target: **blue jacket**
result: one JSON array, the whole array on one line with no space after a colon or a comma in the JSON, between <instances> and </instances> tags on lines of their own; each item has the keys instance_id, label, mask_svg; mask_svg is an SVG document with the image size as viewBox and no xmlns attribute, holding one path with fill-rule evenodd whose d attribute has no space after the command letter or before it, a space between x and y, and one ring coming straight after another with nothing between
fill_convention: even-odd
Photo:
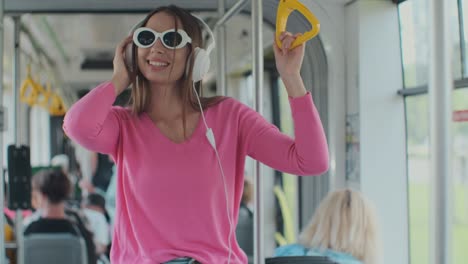
<instances>
[{"instance_id":1,"label":"blue jacket","mask_svg":"<svg viewBox=\"0 0 468 264\"><path fill-rule=\"evenodd\" d=\"M325 256L329 258L333 261L342 264L362 264L362 262L358 260L349 254L335 251L327 249L326 250L316 249L315 248L311 249L306 248L299 244L290 244L292 245L287 245L279 247L275 250L275 256Z\"/></svg>"}]
</instances>

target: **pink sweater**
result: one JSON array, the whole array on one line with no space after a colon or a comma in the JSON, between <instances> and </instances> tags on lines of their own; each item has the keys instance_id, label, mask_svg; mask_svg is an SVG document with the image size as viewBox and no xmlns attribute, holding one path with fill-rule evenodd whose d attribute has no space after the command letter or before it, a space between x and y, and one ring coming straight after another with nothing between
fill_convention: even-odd
<instances>
[{"instance_id":1,"label":"pink sweater","mask_svg":"<svg viewBox=\"0 0 468 264\"><path fill-rule=\"evenodd\" d=\"M66 114L63 127L68 136L89 150L111 154L117 165L118 173L115 224L111 257L112 264L146 264L161 263L177 257L192 257L205 264L227 263L229 226L223 182L215 153L205 136L206 130L201 119L196 129L187 141L177 144L165 137L145 112L137 117L128 109L112 106L116 96L112 83L106 81L76 103ZM328 169L328 150L322 125L310 94L290 100L295 127L295 140L283 134L254 110L231 98L205 110L206 121L214 132L226 179L229 206L228 211L233 216L235 230L243 186L244 163L247 155L275 169L297 175L315 175L323 173ZM233 230L231 264L247 263L247 258L238 245Z\"/></svg>"}]
</instances>

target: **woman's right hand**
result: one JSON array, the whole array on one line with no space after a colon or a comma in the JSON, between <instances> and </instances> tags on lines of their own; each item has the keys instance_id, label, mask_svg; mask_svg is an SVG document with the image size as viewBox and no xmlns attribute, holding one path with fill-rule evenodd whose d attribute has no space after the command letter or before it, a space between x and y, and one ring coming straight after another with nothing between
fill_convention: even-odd
<instances>
[{"instance_id":1,"label":"woman's right hand","mask_svg":"<svg viewBox=\"0 0 468 264\"><path fill-rule=\"evenodd\" d=\"M130 84L130 79L129 72L125 64L125 52L126 46L132 42L132 36L129 36L122 40L116 48L114 57L113 62L113 74L111 82L112 82L115 88L116 95L118 95L124 91Z\"/></svg>"}]
</instances>

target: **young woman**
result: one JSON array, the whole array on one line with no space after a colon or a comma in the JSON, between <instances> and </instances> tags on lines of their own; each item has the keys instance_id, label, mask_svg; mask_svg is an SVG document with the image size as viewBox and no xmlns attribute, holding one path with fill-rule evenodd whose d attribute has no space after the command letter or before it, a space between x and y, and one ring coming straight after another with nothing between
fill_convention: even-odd
<instances>
[{"instance_id":1,"label":"young woman","mask_svg":"<svg viewBox=\"0 0 468 264\"><path fill-rule=\"evenodd\" d=\"M196 96L201 92L201 82L193 82L193 72L196 48L202 47L202 28L198 19L185 10L174 6L160 7L149 14L142 23L143 28L135 31L133 53L134 57L133 70L129 72L125 64L125 47L133 41L131 35L117 46L114 61L114 73L111 80L101 84L80 100L68 111L64 123L64 129L68 136L90 150L111 155L115 160L118 173L115 224L110 261L115 264L184 263L247 263L247 258L237 244L234 232L242 193L245 157L248 155L276 169L299 175L314 175L324 173L328 168L328 150L322 125L310 94L306 90L299 73L304 55L304 45L288 50L296 36L286 32L281 35L283 50L274 45L277 67L288 92L295 124L295 139L286 136L252 109L231 98L224 97L200 98L201 110ZM132 83L132 103L129 109L111 106L116 97ZM207 136L205 124L210 127L216 142L211 143Z\"/></svg>"}]
</instances>

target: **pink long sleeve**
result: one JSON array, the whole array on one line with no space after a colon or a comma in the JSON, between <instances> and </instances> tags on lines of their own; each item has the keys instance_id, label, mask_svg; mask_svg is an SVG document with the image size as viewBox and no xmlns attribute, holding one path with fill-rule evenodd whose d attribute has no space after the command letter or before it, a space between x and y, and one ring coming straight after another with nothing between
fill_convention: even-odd
<instances>
[{"instance_id":1,"label":"pink long sleeve","mask_svg":"<svg viewBox=\"0 0 468 264\"><path fill-rule=\"evenodd\" d=\"M242 136L246 142L247 146L247 154L253 158L262 162L271 167L284 172L299 175L316 175L324 173L328 168L329 159L326 139L318 113L313 103L310 93L307 93L305 96L297 98L289 98L293 117L295 140L280 132L276 127L270 124L261 116L248 108L243 109L245 112L242 119Z\"/></svg>"},{"instance_id":2,"label":"pink long sleeve","mask_svg":"<svg viewBox=\"0 0 468 264\"><path fill-rule=\"evenodd\" d=\"M229 242L229 216L234 220L232 228L236 226L243 185L245 158L249 155L274 168L299 175L317 175L328 169L328 150L321 123L310 94L290 100L295 127L295 139L286 136L256 112L232 98L226 99L204 111L207 123L213 130L225 178L222 177L216 154L205 136L206 128L200 119L193 133L183 143L175 143L165 136L146 113L135 115L128 109L112 107L116 95L112 83L108 82L100 85L79 101L69 110L64 121L64 130L71 138L90 150L113 154L117 168L116 217L112 245L111 260L112 264L142 264L163 263L175 258L185 256L193 257L202 263L215 263L226 264L229 253L229 244L232 244L231 264L246 264L248 259L237 243L235 232Z\"/></svg>"},{"instance_id":3,"label":"pink long sleeve","mask_svg":"<svg viewBox=\"0 0 468 264\"><path fill-rule=\"evenodd\" d=\"M108 154L114 154L118 143L119 132L120 128L117 114L113 109L112 105L116 98L114 87L111 82L105 82L95 88L71 107L65 116L63 128L66 134L72 139L87 149L97 152Z\"/></svg>"}]
</instances>

